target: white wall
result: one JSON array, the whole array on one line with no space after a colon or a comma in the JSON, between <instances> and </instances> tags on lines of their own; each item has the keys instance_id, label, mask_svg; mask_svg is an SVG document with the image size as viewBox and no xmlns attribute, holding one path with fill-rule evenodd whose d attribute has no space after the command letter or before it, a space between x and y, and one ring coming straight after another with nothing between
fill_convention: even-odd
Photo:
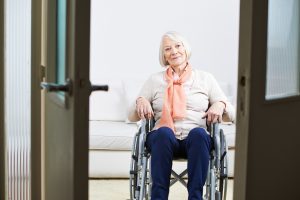
<instances>
[{"instance_id":1,"label":"white wall","mask_svg":"<svg viewBox=\"0 0 300 200\"><path fill-rule=\"evenodd\" d=\"M99 83L104 82L107 78L112 77L124 79L128 79L134 76L143 77L147 78L150 73L156 72L162 70L158 60L158 52L160 40L163 33L171 30L176 31L184 35L192 46L192 52L191 63L194 68L198 68L212 73L221 82L229 82L232 95L236 96L237 80L238 51L239 9L239 0L191 0L187 1L177 0L153 0L149 1L135 0L92 0L91 29L91 79L92 83Z\"/></svg>"}]
</instances>

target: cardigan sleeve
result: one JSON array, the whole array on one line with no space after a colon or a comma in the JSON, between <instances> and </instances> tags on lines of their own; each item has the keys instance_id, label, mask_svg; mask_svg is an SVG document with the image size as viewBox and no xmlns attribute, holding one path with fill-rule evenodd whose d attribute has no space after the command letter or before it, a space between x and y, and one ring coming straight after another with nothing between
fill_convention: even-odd
<instances>
[{"instance_id":1,"label":"cardigan sleeve","mask_svg":"<svg viewBox=\"0 0 300 200\"><path fill-rule=\"evenodd\" d=\"M152 99L153 87L153 80L152 76L150 76L143 85L140 91L138 97L137 95L136 99L140 97L144 97L146 99L151 103ZM127 116L129 121L134 122L139 121L140 119L136 111L136 101L132 102L127 111Z\"/></svg>"},{"instance_id":2,"label":"cardigan sleeve","mask_svg":"<svg viewBox=\"0 0 300 200\"><path fill-rule=\"evenodd\" d=\"M231 122L235 120L235 110L233 106L228 100L226 96L220 87L218 83L214 77L210 74L208 74L208 81L207 79L209 86L208 94L209 96L209 101L211 105L216 102L222 101L221 102L225 103L225 109L223 114L222 119L224 122Z\"/></svg>"}]
</instances>

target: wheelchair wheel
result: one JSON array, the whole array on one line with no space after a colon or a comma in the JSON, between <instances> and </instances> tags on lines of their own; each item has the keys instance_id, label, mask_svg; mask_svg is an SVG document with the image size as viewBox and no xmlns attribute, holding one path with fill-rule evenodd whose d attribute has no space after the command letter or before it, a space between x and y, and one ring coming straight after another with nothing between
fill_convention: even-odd
<instances>
[{"instance_id":1,"label":"wheelchair wheel","mask_svg":"<svg viewBox=\"0 0 300 200\"><path fill-rule=\"evenodd\" d=\"M130 170L130 199L132 200L136 199L135 193L138 188L137 188L138 170L138 160L139 150L138 145L139 147L139 142L138 137L139 139L139 134L138 132L135 136L133 143L131 159Z\"/></svg>"},{"instance_id":2,"label":"wheelchair wheel","mask_svg":"<svg viewBox=\"0 0 300 200\"><path fill-rule=\"evenodd\" d=\"M146 173L145 180L144 184L145 188L144 194L145 200L151 200L151 191L152 183L151 178L150 167L150 163L147 163L147 168Z\"/></svg>"},{"instance_id":3,"label":"wheelchair wheel","mask_svg":"<svg viewBox=\"0 0 300 200\"><path fill-rule=\"evenodd\" d=\"M228 149L225 136L223 131L221 128L218 132L220 137L216 137L215 146L218 150L214 150L211 155L212 159L209 164L209 171L206 183L206 191L204 197L205 200L226 200L227 183L228 175L228 159L227 155ZM220 157L217 156L219 151Z\"/></svg>"},{"instance_id":4,"label":"wheelchair wheel","mask_svg":"<svg viewBox=\"0 0 300 200\"><path fill-rule=\"evenodd\" d=\"M141 200L143 199L150 200L151 192L151 187L150 168L148 163L149 159L149 154L145 151L140 152L139 153L140 149L144 149L142 144L140 140L141 138L141 132L138 132L135 137L133 143L131 160L130 169L130 199L133 200Z\"/></svg>"},{"instance_id":5,"label":"wheelchair wheel","mask_svg":"<svg viewBox=\"0 0 300 200\"><path fill-rule=\"evenodd\" d=\"M228 148L223 130L221 128L220 131L220 137L221 151L220 168L218 180L218 190L220 193L220 200L226 200L227 190L228 172L228 158L227 156Z\"/></svg>"}]
</instances>

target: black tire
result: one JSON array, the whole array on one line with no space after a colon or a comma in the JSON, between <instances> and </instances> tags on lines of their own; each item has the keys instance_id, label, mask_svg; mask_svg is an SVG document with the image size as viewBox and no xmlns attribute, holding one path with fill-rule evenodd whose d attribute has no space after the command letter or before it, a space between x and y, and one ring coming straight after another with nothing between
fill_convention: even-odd
<instances>
[{"instance_id":1,"label":"black tire","mask_svg":"<svg viewBox=\"0 0 300 200\"><path fill-rule=\"evenodd\" d=\"M147 160L146 164L144 164L144 167L146 167L146 171L145 175L144 182L140 184L144 186L144 194L139 193L141 194L139 195L143 195L143 199L148 200L152 199L151 198L151 190L152 184L151 180L150 159L148 156L149 156L151 155L147 154Z\"/></svg>"},{"instance_id":2,"label":"black tire","mask_svg":"<svg viewBox=\"0 0 300 200\"><path fill-rule=\"evenodd\" d=\"M221 152L220 172L220 177L218 177L219 181L219 190L221 197L221 199L219 200L225 200L226 198L227 190L228 172L228 159L227 155L228 149L224 133L222 129L220 129L220 141L222 145L220 146L222 147Z\"/></svg>"},{"instance_id":3,"label":"black tire","mask_svg":"<svg viewBox=\"0 0 300 200\"><path fill-rule=\"evenodd\" d=\"M145 197L146 195L146 200L151 200L151 189L152 187L151 174L150 164L148 160L147 172L146 185L146 193Z\"/></svg>"},{"instance_id":4,"label":"black tire","mask_svg":"<svg viewBox=\"0 0 300 200\"><path fill-rule=\"evenodd\" d=\"M138 168L138 161L139 147L138 149L139 143L139 134L138 132L135 136L133 143L131 158L130 175L130 199L132 200L136 199L135 195L135 191L139 188L137 188Z\"/></svg>"}]
</instances>

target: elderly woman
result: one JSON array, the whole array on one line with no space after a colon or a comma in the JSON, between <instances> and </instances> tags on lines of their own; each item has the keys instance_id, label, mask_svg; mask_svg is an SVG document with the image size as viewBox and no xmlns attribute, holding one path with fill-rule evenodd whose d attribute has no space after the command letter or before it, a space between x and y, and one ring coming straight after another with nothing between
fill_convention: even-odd
<instances>
[{"instance_id":1,"label":"elderly woman","mask_svg":"<svg viewBox=\"0 0 300 200\"><path fill-rule=\"evenodd\" d=\"M234 110L219 86L217 82L211 74L193 68L189 62L191 54L190 46L182 36L175 32L168 32L162 36L159 54L159 58L161 65L167 69L152 75L145 83L136 100L136 104L129 112L129 120L134 121L142 119L154 117L156 123L154 129L147 135L146 146L151 154L151 173L153 182L151 196L151 200L166 200L168 199L172 162L173 158L187 158L188 162L187 166L188 172L188 186L189 200L201 200L204 186L206 179L210 153L212 143L209 135L206 129L208 124L222 121L222 117L232 121L234 114Z\"/></svg>"}]
</instances>

